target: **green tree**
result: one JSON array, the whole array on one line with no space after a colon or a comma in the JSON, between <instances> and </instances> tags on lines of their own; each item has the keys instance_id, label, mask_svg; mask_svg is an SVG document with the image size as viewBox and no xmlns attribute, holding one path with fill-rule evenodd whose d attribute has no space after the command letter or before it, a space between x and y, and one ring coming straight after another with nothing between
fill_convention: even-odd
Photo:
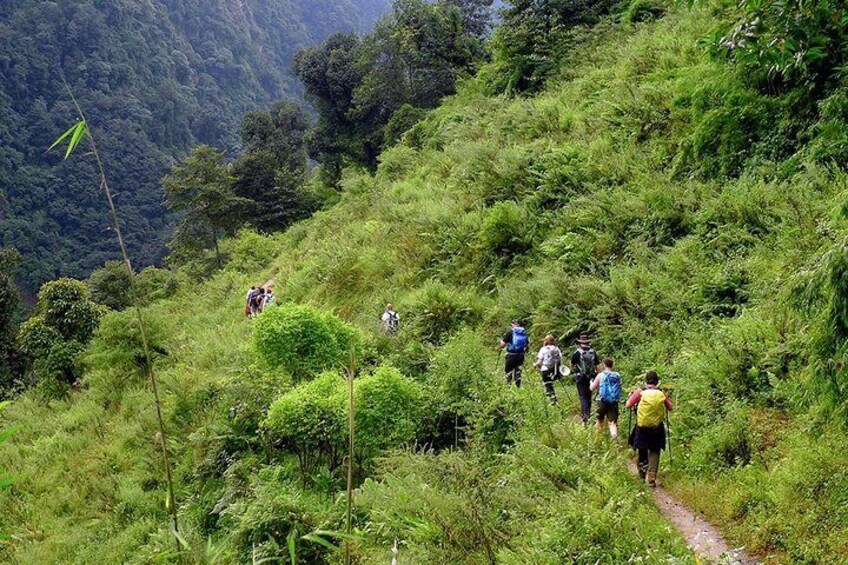
<instances>
[{"instance_id":1,"label":"green tree","mask_svg":"<svg viewBox=\"0 0 848 565\"><path fill-rule=\"evenodd\" d=\"M12 364L14 352L15 317L19 304L19 297L17 288L15 284L15 276L21 260L20 254L14 248L2 248L0 252L0 386L7 389L14 378Z\"/></svg>"},{"instance_id":2,"label":"green tree","mask_svg":"<svg viewBox=\"0 0 848 565\"><path fill-rule=\"evenodd\" d=\"M125 265L119 261L108 261L104 266L92 272L87 281L92 301L115 311L120 311L132 305L132 297L131 292L132 280Z\"/></svg>"},{"instance_id":3,"label":"green tree","mask_svg":"<svg viewBox=\"0 0 848 565\"><path fill-rule=\"evenodd\" d=\"M236 195L233 188L235 178L222 162L222 154L210 147L201 145L192 150L182 163L174 167L162 182L168 208L182 215L170 245L177 255L183 257L209 247L214 247L217 265L221 264L219 241L221 237L232 233L243 223L245 207L251 204L248 200Z\"/></svg>"},{"instance_id":4,"label":"green tree","mask_svg":"<svg viewBox=\"0 0 848 565\"><path fill-rule=\"evenodd\" d=\"M247 221L263 232L284 229L295 221L308 215L313 209L312 203L303 190L307 176L306 136L309 126L308 118L300 106L292 102L276 102L268 111L257 111L246 114L241 123L241 140L247 152L234 163L233 172L235 177L234 190L237 196L253 201L247 207Z\"/></svg>"},{"instance_id":5,"label":"green tree","mask_svg":"<svg viewBox=\"0 0 848 565\"><path fill-rule=\"evenodd\" d=\"M440 0L434 3L418 0L396 0L392 12L382 19L371 34L360 38L350 35L334 35L321 45L300 52L295 59L295 73L305 86L307 95L318 111L318 121L310 136L310 155L322 165L330 182L337 181L344 165L355 164L374 170L387 139L385 129L394 114L406 105L416 108L433 108L443 97L455 93L457 81L473 73L478 62L484 58L483 35L486 2ZM403 109L403 118L411 116L409 109Z\"/></svg>"},{"instance_id":6,"label":"green tree","mask_svg":"<svg viewBox=\"0 0 848 565\"><path fill-rule=\"evenodd\" d=\"M831 86L845 76L845 70L848 63L848 8L842 0L764 0L740 3L741 17L729 33L720 39L719 45L724 48L757 79L773 91L800 85L816 91Z\"/></svg>"},{"instance_id":7,"label":"green tree","mask_svg":"<svg viewBox=\"0 0 848 565\"><path fill-rule=\"evenodd\" d=\"M511 5L502 11L502 22L495 35L492 48L496 69L493 79L493 88L499 92L534 92L539 90L550 75L558 68L562 57L572 44L574 29L593 25L616 4L616 0L510 0Z\"/></svg>"},{"instance_id":8,"label":"green tree","mask_svg":"<svg viewBox=\"0 0 848 565\"><path fill-rule=\"evenodd\" d=\"M356 35L336 33L332 35L320 45L302 50L295 56L293 66L295 74L304 85L307 97L318 111L318 122L310 133L308 140L310 156L321 164L328 179L333 183L341 177L341 168L350 162L360 162L364 160L362 145L358 138L356 125L348 116L353 100L353 91L362 82L363 75L358 64L359 52L361 41Z\"/></svg>"},{"instance_id":9,"label":"green tree","mask_svg":"<svg viewBox=\"0 0 848 565\"><path fill-rule=\"evenodd\" d=\"M46 283L39 292L35 315L20 326L17 336L17 348L23 360L31 381L64 387L72 383L80 377L77 367L77 359L93 336L102 315L102 309L91 300L87 286L81 281L65 278Z\"/></svg>"}]
</instances>

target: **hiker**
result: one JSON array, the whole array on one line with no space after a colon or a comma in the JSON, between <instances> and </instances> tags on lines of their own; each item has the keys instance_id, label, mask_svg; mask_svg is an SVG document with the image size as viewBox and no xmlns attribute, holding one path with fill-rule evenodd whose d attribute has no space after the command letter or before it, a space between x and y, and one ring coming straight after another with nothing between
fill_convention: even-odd
<instances>
[{"instance_id":1,"label":"hiker","mask_svg":"<svg viewBox=\"0 0 848 565\"><path fill-rule=\"evenodd\" d=\"M260 287L253 285L247 295L246 307L245 312L248 317L252 317L255 312L255 303L256 297L263 291Z\"/></svg>"},{"instance_id":2,"label":"hiker","mask_svg":"<svg viewBox=\"0 0 848 565\"><path fill-rule=\"evenodd\" d=\"M630 409L636 406L637 423L629 437L630 446L638 451L638 468L640 478L646 480L649 486L655 487L661 451L666 447L666 434L664 423L667 413L673 410L672 404L666 393L658 388L659 380L657 373L652 370L647 372L645 379L646 386L633 392L627 400L626 407Z\"/></svg>"},{"instance_id":3,"label":"hiker","mask_svg":"<svg viewBox=\"0 0 848 565\"><path fill-rule=\"evenodd\" d=\"M397 332L399 328L399 314L394 310L393 305L390 303L386 305L385 310L380 319L384 331L388 334L393 334Z\"/></svg>"},{"instance_id":4,"label":"hiker","mask_svg":"<svg viewBox=\"0 0 848 565\"><path fill-rule=\"evenodd\" d=\"M586 334L581 334L577 341L578 347L571 357L571 361L573 376L576 386L581 408L581 417L584 424L588 423L591 413L591 396L590 383L595 378L600 361L596 352L591 346L591 338Z\"/></svg>"},{"instance_id":5,"label":"hiker","mask_svg":"<svg viewBox=\"0 0 848 565\"><path fill-rule=\"evenodd\" d=\"M261 308L262 311L267 308L275 304L276 297L273 293L273 288L268 288L265 293L263 301Z\"/></svg>"},{"instance_id":6,"label":"hiker","mask_svg":"<svg viewBox=\"0 0 848 565\"><path fill-rule=\"evenodd\" d=\"M250 302L251 316L256 317L262 310L262 305L264 301L265 295L265 288L259 287L254 294Z\"/></svg>"},{"instance_id":7,"label":"hiker","mask_svg":"<svg viewBox=\"0 0 848 565\"><path fill-rule=\"evenodd\" d=\"M251 304L253 296L257 289L256 285L251 285L250 289L246 292L245 314L248 318L251 314Z\"/></svg>"},{"instance_id":8,"label":"hiker","mask_svg":"<svg viewBox=\"0 0 848 565\"><path fill-rule=\"evenodd\" d=\"M543 344L538 353L534 367L540 371L541 377L548 397L552 405L557 405L557 400L554 387L555 382L559 377L560 365L562 361L562 355L561 351L556 345L554 337L549 334L543 339Z\"/></svg>"},{"instance_id":9,"label":"hiker","mask_svg":"<svg viewBox=\"0 0 848 565\"><path fill-rule=\"evenodd\" d=\"M590 391L598 390L597 405L597 421L596 426L598 430L602 429L604 420L608 422L611 437L614 441L618 435L617 425L619 414L619 404L621 396L621 375L613 370L614 363L613 359L605 359L604 364L604 370L595 377L590 386Z\"/></svg>"},{"instance_id":10,"label":"hiker","mask_svg":"<svg viewBox=\"0 0 848 565\"><path fill-rule=\"evenodd\" d=\"M522 366L525 360L525 354L529 349L529 338L525 329L518 319L511 321L511 329L505 333L499 343L499 349L506 349L505 369L506 377L508 383L514 383L516 387L520 387L522 374Z\"/></svg>"}]
</instances>

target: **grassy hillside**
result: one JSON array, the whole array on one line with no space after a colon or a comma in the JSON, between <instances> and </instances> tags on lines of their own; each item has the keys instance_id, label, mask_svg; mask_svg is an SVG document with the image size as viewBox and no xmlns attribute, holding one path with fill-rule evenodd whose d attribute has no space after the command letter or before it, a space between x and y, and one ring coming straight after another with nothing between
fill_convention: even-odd
<instances>
[{"instance_id":1,"label":"grassy hillside","mask_svg":"<svg viewBox=\"0 0 848 565\"><path fill-rule=\"evenodd\" d=\"M560 77L535 98L487 97L484 76L468 84L384 154L377 176L349 172L339 204L274 238L247 233L227 243L227 268L198 284L184 267L179 293L146 309L157 347L183 528L195 562L250 562L251 556L284 558L289 533L341 528L345 509L340 469L317 469L304 482L293 456L276 448L263 423L270 403L293 386L291 376L268 367L256 353L242 303L246 286L274 277L281 300L332 311L362 331L364 372L389 363L422 387L438 419L420 424L418 442L366 463L355 503L356 557L363 563L388 561L394 541L404 563L554 563L689 562L688 552L625 470L626 453L572 422L573 402L561 387L559 408L547 408L536 376L520 392L504 388L491 347L512 317L527 317L534 342L549 331L569 342L581 331L593 330L600 353L615 356L629 387L650 367L675 388L674 467L664 469L666 482L723 527L732 541L776 562L838 562L848 558L842 527L848 506L848 448L840 342L844 339L845 197L847 175L831 162L844 150L840 112L823 109L817 118L796 114L788 97L766 96L748 87L738 71L709 55L699 40L713 33L719 14L705 9L671 11L655 22L634 25L605 22L563 63ZM168 562L171 548L150 396L135 364L133 324L126 313L108 315L86 358L85 387L64 400L49 400L30 392L6 411L6 420L21 427L3 454L1 466L17 470L21 480L2 495L3 559L13 563ZM378 335L376 319L390 300L402 315L402 330L392 339ZM304 540L299 550L305 562L339 562L340 555Z\"/></svg>"}]
</instances>

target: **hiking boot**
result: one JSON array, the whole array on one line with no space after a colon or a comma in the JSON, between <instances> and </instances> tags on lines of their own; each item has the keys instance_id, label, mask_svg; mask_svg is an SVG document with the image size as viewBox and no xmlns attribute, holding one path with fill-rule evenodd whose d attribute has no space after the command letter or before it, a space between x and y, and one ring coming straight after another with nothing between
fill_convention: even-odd
<instances>
[{"instance_id":1,"label":"hiking boot","mask_svg":"<svg viewBox=\"0 0 848 565\"><path fill-rule=\"evenodd\" d=\"M639 468L638 466L638 475L640 479L644 481L646 478L646 469L640 466Z\"/></svg>"},{"instance_id":2,"label":"hiking boot","mask_svg":"<svg viewBox=\"0 0 848 565\"><path fill-rule=\"evenodd\" d=\"M656 477L656 473L648 471L646 475L647 482L648 486L652 487L656 487L657 486Z\"/></svg>"}]
</instances>

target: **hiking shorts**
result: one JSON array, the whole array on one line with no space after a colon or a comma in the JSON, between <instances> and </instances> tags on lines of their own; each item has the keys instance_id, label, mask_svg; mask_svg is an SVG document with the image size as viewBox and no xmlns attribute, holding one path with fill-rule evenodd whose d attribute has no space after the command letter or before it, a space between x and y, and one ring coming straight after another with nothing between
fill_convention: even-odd
<instances>
[{"instance_id":1,"label":"hiking shorts","mask_svg":"<svg viewBox=\"0 0 848 565\"><path fill-rule=\"evenodd\" d=\"M608 403L600 399L597 403L597 420L602 421L605 419L610 422L617 422L619 414L619 403Z\"/></svg>"}]
</instances>

